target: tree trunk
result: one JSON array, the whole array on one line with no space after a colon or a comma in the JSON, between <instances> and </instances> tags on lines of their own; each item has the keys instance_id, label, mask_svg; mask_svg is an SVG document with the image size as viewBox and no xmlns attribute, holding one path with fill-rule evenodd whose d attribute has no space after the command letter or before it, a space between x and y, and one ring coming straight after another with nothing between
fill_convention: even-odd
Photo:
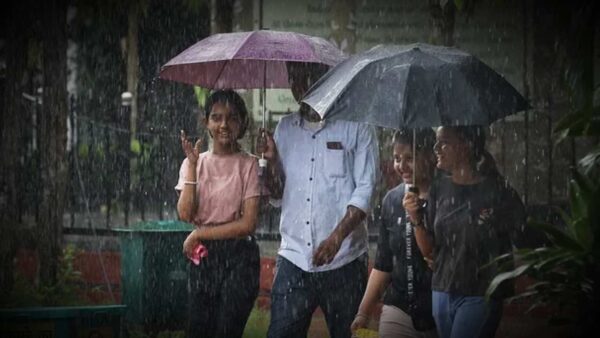
<instances>
[{"instance_id":1,"label":"tree trunk","mask_svg":"<svg viewBox=\"0 0 600 338\"><path fill-rule=\"evenodd\" d=\"M23 32L27 31L22 23L28 21L23 19L26 14L26 5L13 3L4 14L4 26L6 34L6 74L3 92L1 93L2 101L0 151L3 159L0 165L0 269L0 298L4 299L12 290L14 282L14 268L13 261L17 246L16 233L20 224L20 218L18 204L18 195L21 190L18 186L19 174L22 170L18 159L23 150L22 139L23 126L21 122L24 112L22 104L22 95L25 91L27 79L26 62L28 35Z\"/></svg>"},{"instance_id":2,"label":"tree trunk","mask_svg":"<svg viewBox=\"0 0 600 338\"><path fill-rule=\"evenodd\" d=\"M139 24L141 12L140 6L143 5L136 1L131 1L130 8L128 14L127 54L127 89L132 95L132 99L130 109L130 124L131 138L135 139L136 135L138 114L138 104L137 100L138 96L139 68L139 51L138 47L139 39Z\"/></svg>"},{"instance_id":3,"label":"tree trunk","mask_svg":"<svg viewBox=\"0 0 600 338\"><path fill-rule=\"evenodd\" d=\"M42 197L38 225L40 242L38 248L40 267L39 274L41 285L50 285L55 284L58 270L58 258L61 253L63 215L65 207L67 169L66 148L67 140L68 96L66 87L67 69L67 49L66 20L67 0L49 0L44 2L43 27L43 78L44 84L42 113L40 120L41 125L40 132L41 168Z\"/></svg>"},{"instance_id":4,"label":"tree trunk","mask_svg":"<svg viewBox=\"0 0 600 338\"><path fill-rule=\"evenodd\" d=\"M231 32L233 27L233 0L211 0L211 11L210 32L211 34Z\"/></svg>"},{"instance_id":5,"label":"tree trunk","mask_svg":"<svg viewBox=\"0 0 600 338\"><path fill-rule=\"evenodd\" d=\"M452 0L447 1L444 5L440 5L441 0L429 0L430 18L431 31L430 34L430 43L438 45L450 46L454 45L454 37L455 18L456 8Z\"/></svg>"}]
</instances>

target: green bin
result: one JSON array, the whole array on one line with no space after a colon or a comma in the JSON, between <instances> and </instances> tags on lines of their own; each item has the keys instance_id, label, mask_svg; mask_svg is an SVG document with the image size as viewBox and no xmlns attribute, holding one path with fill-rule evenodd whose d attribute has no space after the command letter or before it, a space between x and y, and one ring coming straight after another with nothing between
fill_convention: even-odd
<instances>
[{"instance_id":1,"label":"green bin","mask_svg":"<svg viewBox=\"0 0 600 338\"><path fill-rule=\"evenodd\" d=\"M85 337L106 338L120 337L121 331L121 317L126 307L122 305L108 305L106 306L84 306L62 307L41 307L19 308L0 310L0 337L7 338L19 338L23 337L40 338L59 338L66 337L81 338Z\"/></svg>"},{"instance_id":2,"label":"green bin","mask_svg":"<svg viewBox=\"0 0 600 338\"><path fill-rule=\"evenodd\" d=\"M121 248L121 274L122 302L128 306L125 317L127 324L141 325L149 329L184 329L187 316L187 261L182 252L182 246L185 239L194 227L188 223L177 221L153 221L137 223L127 228L113 229L119 233Z\"/></svg>"}]
</instances>

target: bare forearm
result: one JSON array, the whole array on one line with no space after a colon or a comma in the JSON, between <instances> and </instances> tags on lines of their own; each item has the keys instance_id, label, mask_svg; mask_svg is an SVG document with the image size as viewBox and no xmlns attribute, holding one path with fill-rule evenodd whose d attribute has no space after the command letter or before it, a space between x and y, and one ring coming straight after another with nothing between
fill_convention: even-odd
<instances>
[{"instance_id":1,"label":"bare forearm","mask_svg":"<svg viewBox=\"0 0 600 338\"><path fill-rule=\"evenodd\" d=\"M209 225L201 226L195 231L198 240L202 241L205 240L215 240L241 238L254 234L258 217L258 196L244 201L244 215L239 219L228 223L217 225Z\"/></svg>"},{"instance_id":2,"label":"bare forearm","mask_svg":"<svg viewBox=\"0 0 600 338\"><path fill-rule=\"evenodd\" d=\"M216 240L229 239L242 238L250 235L254 233L254 227L244 223L241 220L219 225L205 225L200 227L196 230L197 234L197 239L201 241L208 240Z\"/></svg>"},{"instance_id":3,"label":"bare forearm","mask_svg":"<svg viewBox=\"0 0 600 338\"><path fill-rule=\"evenodd\" d=\"M193 216L196 210L196 206L197 202L196 201L195 192L190 192L194 190L195 186L185 186L180 194L179 199L177 204L177 208L179 219L185 222L191 223L193 220Z\"/></svg>"},{"instance_id":4,"label":"bare forearm","mask_svg":"<svg viewBox=\"0 0 600 338\"><path fill-rule=\"evenodd\" d=\"M195 171L195 164L189 164L186 176L184 178L185 182L183 187L180 193L177 205L177 209L178 213L180 219L186 222L192 222L194 213L195 213L197 206L197 197L196 188L198 184Z\"/></svg>"},{"instance_id":5,"label":"bare forearm","mask_svg":"<svg viewBox=\"0 0 600 338\"><path fill-rule=\"evenodd\" d=\"M381 271L376 269L372 269L368 282L366 290L358 310L358 313L363 315L367 317L370 317L373 311L374 306L381 300L383 295L391 280L390 273Z\"/></svg>"},{"instance_id":6,"label":"bare forearm","mask_svg":"<svg viewBox=\"0 0 600 338\"><path fill-rule=\"evenodd\" d=\"M424 258L431 259L433 258L433 242L426 230L423 226L418 226L414 228L414 236L421 253Z\"/></svg>"},{"instance_id":7,"label":"bare forearm","mask_svg":"<svg viewBox=\"0 0 600 338\"><path fill-rule=\"evenodd\" d=\"M360 209L351 205L348 205L346 213L334 230L334 235L337 236L340 242L344 240L348 235L354 231L361 222L366 218L366 214Z\"/></svg>"}]
</instances>

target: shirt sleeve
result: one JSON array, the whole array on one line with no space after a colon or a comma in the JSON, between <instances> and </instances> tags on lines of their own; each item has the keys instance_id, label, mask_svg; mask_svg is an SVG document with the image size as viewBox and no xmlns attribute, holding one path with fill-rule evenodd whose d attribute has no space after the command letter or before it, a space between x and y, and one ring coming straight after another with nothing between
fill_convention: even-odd
<instances>
[{"instance_id":1,"label":"shirt sleeve","mask_svg":"<svg viewBox=\"0 0 600 338\"><path fill-rule=\"evenodd\" d=\"M379 235L374 264L374 268L380 271L387 272L392 272L393 268L393 255L389 243L389 233L387 226L391 220L391 214L389 205L390 193L388 192L384 198L382 204L382 211L379 223Z\"/></svg>"},{"instance_id":2,"label":"shirt sleeve","mask_svg":"<svg viewBox=\"0 0 600 338\"><path fill-rule=\"evenodd\" d=\"M183 190L184 186L185 178L187 174L188 168L188 160L186 157L183 161L179 171L179 175L177 185L173 188L177 191L179 191Z\"/></svg>"},{"instance_id":3,"label":"shirt sleeve","mask_svg":"<svg viewBox=\"0 0 600 338\"><path fill-rule=\"evenodd\" d=\"M261 191L258 176L258 168L257 161L254 157L250 157L251 162L244 184L244 193L243 200L253 197L259 196L261 195Z\"/></svg>"},{"instance_id":4,"label":"shirt sleeve","mask_svg":"<svg viewBox=\"0 0 600 338\"><path fill-rule=\"evenodd\" d=\"M348 204L357 207L366 213L370 210L371 199L377 180L379 157L378 143L375 134L374 128L365 124L359 124L358 129L358 134L355 154L354 159L353 176L356 186L352 194Z\"/></svg>"}]
</instances>

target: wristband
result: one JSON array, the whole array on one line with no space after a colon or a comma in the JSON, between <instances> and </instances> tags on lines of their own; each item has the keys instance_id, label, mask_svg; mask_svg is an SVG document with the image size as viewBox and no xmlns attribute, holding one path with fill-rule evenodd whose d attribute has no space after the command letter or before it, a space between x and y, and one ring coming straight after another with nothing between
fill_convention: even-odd
<instances>
[{"instance_id":1,"label":"wristband","mask_svg":"<svg viewBox=\"0 0 600 338\"><path fill-rule=\"evenodd\" d=\"M413 227L416 228L424 228L424 224L422 220L421 221L415 224L413 224Z\"/></svg>"}]
</instances>

